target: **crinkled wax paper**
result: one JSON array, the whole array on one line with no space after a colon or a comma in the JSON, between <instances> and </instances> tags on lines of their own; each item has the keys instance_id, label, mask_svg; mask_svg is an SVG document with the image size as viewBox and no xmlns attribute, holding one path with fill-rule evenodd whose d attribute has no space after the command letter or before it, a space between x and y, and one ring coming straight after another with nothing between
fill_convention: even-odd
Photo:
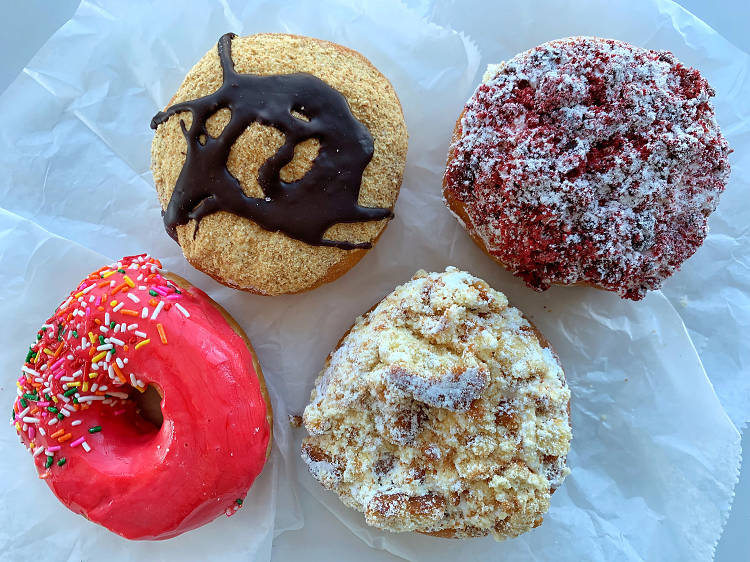
<instances>
[{"instance_id":1,"label":"crinkled wax paper","mask_svg":"<svg viewBox=\"0 0 750 562\"><path fill-rule=\"evenodd\" d=\"M642 0L616 6L603 2L506 2L489 5L376 2L225 2L133 3L102 0L82 3L75 16L52 37L0 99L0 316L6 321L0 333L0 399L10 406L18 370L34 331L79 279L108 260L146 250L205 290L231 312L252 338L274 396L276 444L271 461L238 514L163 543L127 542L65 510L37 478L31 462L9 426L1 432L0 499L7 508L0 517L0 552L10 559L41 558L79 560L106 556L110 559L270 559L272 542L285 543L285 531L303 524L299 501L329 510L345 525L324 529L316 539L329 545L332 557L354 556L337 548L337 538L348 529L367 544L410 559L709 560L728 512L740 457L738 433L716 395L681 319L685 318L723 401L736 423L748 418L748 351L740 339L749 319L746 185L750 136L747 58L693 17L667 2ZM543 41L574 34L611 36L651 48L669 49L705 73L717 91L717 116L734 148L732 181L711 224L713 235L665 289L636 304L593 289L559 288L537 295L487 259L441 204L440 180L453 123L488 62L496 62ZM561 356L573 393L571 475L555 494L543 526L504 544L484 539L457 542L414 535L392 535L364 527L363 520L313 481L296 457L303 431L289 428L285 414L301 412L326 355L355 318L420 267L436 271L449 264L468 269L502 291L544 331ZM242 34L266 31L292 32L329 39L361 51L390 78L402 102L410 134L408 163L395 218L374 250L341 279L307 294L269 298L249 295L220 286L189 266L163 229L149 169L150 117L165 105L189 69L227 30Z\"/></svg>"}]
</instances>

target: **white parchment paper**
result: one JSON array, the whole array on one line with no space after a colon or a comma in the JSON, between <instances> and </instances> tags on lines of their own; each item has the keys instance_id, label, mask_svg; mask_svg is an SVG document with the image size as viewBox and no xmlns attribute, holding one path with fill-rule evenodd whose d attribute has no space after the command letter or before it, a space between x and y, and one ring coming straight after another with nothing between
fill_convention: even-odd
<instances>
[{"instance_id":1,"label":"white parchment paper","mask_svg":"<svg viewBox=\"0 0 750 562\"><path fill-rule=\"evenodd\" d=\"M748 59L714 32L672 4L654 0L635 0L625 4L533 1L487 5L416 2L225 2L135 3L84 0L73 19L60 29L0 98L0 315L5 321L0 337L0 399L10 405L17 371L34 332L75 282L106 261L146 250L208 292L234 315L252 338L274 396L276 444L271 461L238 514L164 543L130 543L66 511L39 480L12 428L1 429L0 501L13 508L0 514L0 552L12 559L25 559L31 547L40 558L77 560L106 555L111 559L269 559L273 536L302 524L297 495L300 483L365 543L410 559L473 558L595 560L709 560L728 512L740 458L738 433L715 393L679 315L684 316L727 409L737 423L750 417L750 358L741 333L750 323L746 196L750 146ZM499 61L543 41L575 34L607 35L652 48L668 49L704 72L717 91L717 117L735 150L731 184L711 224L713 235L664 290L637 304L591 289L557 288L539 295L487 260L442 205L439 186L453 123L487 63ZM468 269L502 291L544 331L561 356L573 393L571 476L555 495L543 526L518 539L499 544L491 540L451 541L411 535L392 535L365 528L362 518L317 486L296 459L301 431L288 428L285 412L300 413L325 356L356 317L419 268L437 270L451 264ZM402 102L411 138L407 168L395 218L374 250L341 279L307 294L269 298L247 295L221 286L190 267L163 229L149 169L150 117L168 101L193 63L227 31L243 34L265 31L292 32L329 39L361 51L390 78ZM337 550L332 540L332 557L354 556Z\"/></svg>"}]
</instances>

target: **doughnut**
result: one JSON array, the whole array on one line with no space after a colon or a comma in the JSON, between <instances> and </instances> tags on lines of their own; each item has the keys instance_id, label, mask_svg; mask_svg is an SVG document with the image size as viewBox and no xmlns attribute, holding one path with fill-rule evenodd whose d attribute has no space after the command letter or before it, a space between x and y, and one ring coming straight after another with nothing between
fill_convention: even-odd
<instances>
[{"instance_id":1,"label":"doughnut","mask_svg":"<svg viewBox=\"0 0 750 562\"><path fill-rule=\"evenodd\" d=\"M407 149L407 132L401 105L390 82L361 54L331 42L288 34L261 34L240 38L228 33L192 68L165 110L153 117L152 170L167 232L177 241L189 263L227 286L263 295L298 293L336 279L355 265L372 247L389 222L400 189Z\"/></svg>"},{"instance_id":2,"label":"doughnut","mask_svg":"<svg viewBox=\"0 0 750 562\"><path fill-rule=\"evenodd\" d=\"M444 202L480 248L533 289L544 291L552 285L586 285L619 293L621 297L640 301L648 290L658 289L701 245L708 232L707 218L715 209L729 177L729 147L718 126L710 100L715 92L697 70L684 66L669 52L642 49L619 41L589 37L572 37L543 44L498 65L490 65L481 83L467 103L455 127L443 181Z\"/></svg>"},{"instance_id":3,"label":"doughnut","mask_svg":"<svg viewBox=\"0 0 750 562\"><path fill-rule=\"evenodd\" d=\"M550 504L550 496L570 472L565 463L572 435L569 420L570 393L559 360L547 341L500 292L493 290L486 282L451 266L441 273L417 272L410 281L400 286L356 322L328 358L304 411L303 421L309 435L303 439L301 454L313 477L324 487L336 493L344 504L364 514L367 525L394 532L418 532L445 538L465 538L491 535L498 540L517 536L540 524Z\"/></svg>"},{"instance_id":4,"label":"doughnut","mask_svg":"<svg viewBox=\"0 0 750 562\"><path fill-rule=\"evenodd\" d=\"M179 277L161 270L161 262L145 255L131 256L94 272L76 287L42 326L28 351L18 383L12 423L32 456L39 476L67 508L128 539L167 539L205 524L223 513L231 516L242 504L251 484L261 471L271 449L272 413L261 370L247 336L222 308L201 291Z\"/></svg>"}]
</instances>

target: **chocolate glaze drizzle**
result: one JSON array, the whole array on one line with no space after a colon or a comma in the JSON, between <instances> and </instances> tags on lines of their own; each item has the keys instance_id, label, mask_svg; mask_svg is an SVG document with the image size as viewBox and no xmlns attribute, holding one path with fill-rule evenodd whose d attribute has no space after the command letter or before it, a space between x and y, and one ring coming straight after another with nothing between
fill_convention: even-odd
<instances>
[{"instance_id":1,"label":"chocolate glaze drizzle","mask_svg":"<svg viewBox=\"0 0 750 562\"><path fill-rule=\"evenodd\" d=\"M155 129L176 113L190 111L193 117L189 131L181 119L180 124L187 143L186 159L163 217L167 232L176 240L176 226L196 220L195 237L201 218L219 211L226 211L253 221L268 231L280 231L309 245L332 246L344 249L370 248L372 244L330 240L322 236L333 224L381 220L393 216L391 209L362 207L357 203L363 171L372 158L374 146L369 130L354 117L344 96L315 76L304 73L264 76L236 73L231 54L231 42L235 35L229 32L219 39L218 48L223 74L223 85L213 93L199 99L178 103L155 115L150 128ZM275 127L285 135L285 144L260 167L258 179L264 198L246 197L239 182L226 168L231 147L252 122ZM311 168L299 181L287 183L280 179L280 170L293 159L295 145L311 138L316 138L321 146ZM217 138L208 135L206 120L223 107L231 111L230 121ZM309 120L296 118L291 112L297 112Z\"/></svg>"}]
</instances>

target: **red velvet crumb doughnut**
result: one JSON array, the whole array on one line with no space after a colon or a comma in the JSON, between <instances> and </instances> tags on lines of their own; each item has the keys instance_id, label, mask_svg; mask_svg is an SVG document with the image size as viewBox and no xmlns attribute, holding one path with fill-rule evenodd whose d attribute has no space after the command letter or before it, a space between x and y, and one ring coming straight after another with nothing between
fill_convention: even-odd
<instances>
[{"instance_id":1,"label":"red velvet crumb doughnut","mask_svg":"<svg viewBox=\"0 0 750 562\"><path fill-rule=\"evenodd\" d=\"M38 472L61 502L71 510L129 539L166 539L209 522L224 512L230 515L237 510L268 457L271 435L271 412L260 368L244 331L204 293L178 277L162 271L160 261L143 255L128 257L90 274L69 296L40 329L23 366L13 410L13 424L32 455Z\"/></svg>"},{"instance_id":2,"label":"red velvet crumb doughnut","mask_svg":"<svg viewBox=\"0 0 750 562\"><path fill-rule=\"evenodd\" d=\"M707 217L714 211L729 176L729 146L719 130L709 98L715 93L697 70L681 65L670 52L646 50L619 41L577 36L546 43L489 69L457 122L444 179L445 202L484 250L533 288L544 291L552 284L586 284L617 292L623 297L639 301L648 290L656 289L694 253L708 234Z\"/></svg>"}]
</instances>

